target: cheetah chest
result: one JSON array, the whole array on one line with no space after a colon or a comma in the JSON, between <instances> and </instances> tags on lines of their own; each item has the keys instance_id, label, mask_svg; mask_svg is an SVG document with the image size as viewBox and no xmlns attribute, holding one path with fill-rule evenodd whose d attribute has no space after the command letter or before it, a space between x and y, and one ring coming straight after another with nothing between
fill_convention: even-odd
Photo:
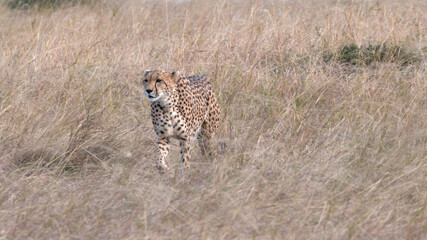
<instances>
[{"instance_id":1,"label":"cheetah chest","mask_svg":"<svg viewBox=\"0 0 427 240\"><path fill-rule=\"evenodd\" d=\"M187 131L187 126L184 119L181 115L176 107L172 107L168 109L159 105L154 105L156 106L152 106L152 115L153 123L156 132L158 136L163 137L171 137L182 138L186 135Z\"/></svg>"}]
</instances>

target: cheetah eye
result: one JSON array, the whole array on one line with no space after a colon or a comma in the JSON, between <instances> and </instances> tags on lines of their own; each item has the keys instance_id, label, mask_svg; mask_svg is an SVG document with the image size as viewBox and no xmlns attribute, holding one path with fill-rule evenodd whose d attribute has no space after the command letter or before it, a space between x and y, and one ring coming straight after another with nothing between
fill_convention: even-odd
<instances>
[{"instance_id":1,"label":"cheetah eye","mask_svg":"<svg viewBox=\"0 0 427 240\"><path fill-rule=\"evenodd\" d=\"M159 83L163 81L161 79L157 79L156 82L157 83Z\"/></svg>"},{"instance_id":2,"label":"cheetah eye","mask_svg":"<svg viewBox=\"0 0 427 240\"><path fill-rule=\"evenodd\" d=\"M144 79L144 82L147 83L149 81L146 79Z\"/></svg>"}]
</instances>

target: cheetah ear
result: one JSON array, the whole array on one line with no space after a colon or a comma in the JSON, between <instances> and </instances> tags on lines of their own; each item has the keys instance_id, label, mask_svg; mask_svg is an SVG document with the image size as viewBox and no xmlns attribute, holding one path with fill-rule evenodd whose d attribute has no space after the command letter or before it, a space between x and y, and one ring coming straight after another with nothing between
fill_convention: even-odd
<instances>
[{"instance_id":1,"label":"cheetah ear","mask_svg":"<svg viewBox=\"0 0 427 240\"><path fill-rule=\"evenodd\" d=\"M177 80L180 74L180 72L178 71L174 72L171 73L171 78L175 80Z\"/></svg>"},{"instance_id":2,"label":"cheetah ear","mask_svg":"<svg viewBox=\"0 0 427 240\"><path fill-rule=\"evenodd\" d=\"M145 70L144 72L144 76L153 71L149 70Z\"/></svg>"}]
</instances>

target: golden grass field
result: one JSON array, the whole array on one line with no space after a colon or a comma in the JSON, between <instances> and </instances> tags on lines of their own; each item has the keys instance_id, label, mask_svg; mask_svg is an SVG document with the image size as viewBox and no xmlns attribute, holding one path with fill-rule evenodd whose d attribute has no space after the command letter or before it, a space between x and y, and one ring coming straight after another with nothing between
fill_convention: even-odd
<instances>
[{"instance_id":1,"label":"golden grass field","mask_svg":"<svg viewBox=\"0 0 427 240\"><path fill-rule=\"evenodd\" d=\"M0 239L427 239L427 2L415 0L401 1L283 1L227 0L209 1L130 1L99 1L88 4L62 5L53 9L40 7L13 9L2 2L0 15ZM220 126L216 139L217 156L213 158L202 157L194 142L190 170L184 172L179 161L179 145L175 140L168 160L173 176L160 175L155 168L156 137L151 123L149 103L143 95L140 73L146 69L178 70L185 74L207 74L213 83L222 111ZM351 44L373 55L373 61L365 61L362 51L353 56L357 61L346 60L351 53L346 52ZM402 55L393 54L393 49L402 49ZM376 53L369 45L380 46Z\"/></svg>"}]
</instances>

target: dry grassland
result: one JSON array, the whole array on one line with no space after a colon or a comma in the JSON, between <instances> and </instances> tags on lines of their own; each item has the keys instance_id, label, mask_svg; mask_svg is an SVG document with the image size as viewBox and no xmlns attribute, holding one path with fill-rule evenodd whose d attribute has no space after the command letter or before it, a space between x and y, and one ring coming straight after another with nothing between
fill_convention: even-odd
<instances>
[{"instance_id":1,"label":"dry grassland","mask_svg":"<svg viewBox=\"0 0 427 240\"><path fill-rule=\"evenodd\" d=\"M414 0L402 1L231 1L110 1L91 4L61 6L54 9L12 9L2 4L0 11L0 239L427 239L427 74L426 70L427 40L427 2ZM168 159L174 177L160 176L154 167L156 137L151 124L148 101L143 97L139 74L144 69L178 70L187 74L205 73L211 77L222 109L221 123L217 139L218 155L213 159L204 158L194 143L190 171L181 170L177 141Z\"/></svg>"}]
</instances>

